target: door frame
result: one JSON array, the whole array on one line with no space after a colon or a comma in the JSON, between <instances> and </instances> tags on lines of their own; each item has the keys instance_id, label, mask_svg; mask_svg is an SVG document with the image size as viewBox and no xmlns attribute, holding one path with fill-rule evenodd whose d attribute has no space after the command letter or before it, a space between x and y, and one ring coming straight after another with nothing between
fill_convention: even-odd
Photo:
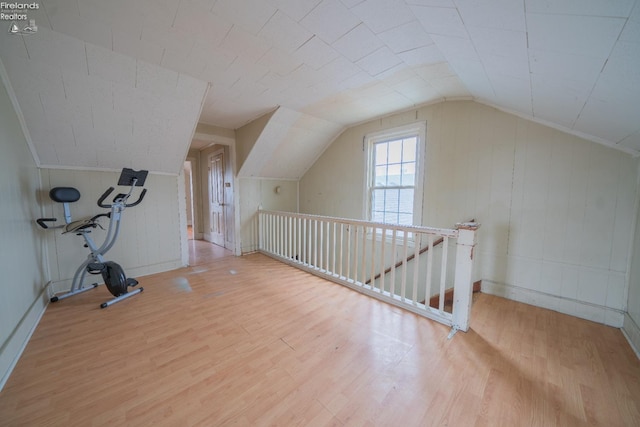
<instances>
[{"instance_id":1,"label":"door frame","mask_svg":"<svg viewBox=\"0 0 640 427\"><path fill-rule=\"evenodd\" d=\"M206 209L207 213L207 221L209 224L209 229L204 234L205 240L222 247L227 247L226 236L226 225L227 208L225 207L226 201L224 195L225 191L224 189L226 175L227 157L224 148L221 148L212 152L208 153L206 160L207 168L207 199L208 201ZM214 236L211 223L213 210L212 207L212 194L218 189L213 188L212 171L211 166L212 160L221 155L222 165L222 202L220 206L222 213L222 229L221 244Z\"/></svg>"},{"instance_id":2,"label":"door frame","mask_svg":"<svg viewBox=\"0 0 640 427\"><path fill-rule=\"evenodd\" d=\"M239 208L240 204L240 194L237 173L235 138L225 136L208 134L196 131L193 137L194 140L204 141L209 143L208 145L199 149L197 162L198 168L198 189L194 191L194 204L196 204L198 213L194 220L204 228L203 214L207 208L204 202L204 197L209 188L203 188L202 175L202 170L204 167L201 153L215 145L223 145L228 147L228 152L229 158L226 162L230 167L230 172L233 194L233 201L230 205L233 210L233 236L234 238L233 247L227 248L238 256L242 255L240 242L241 234L240 212ZM186 240L186 226L183 231ZM200 238L204 237L201 232Z\"/></svg>"}]
</instances>

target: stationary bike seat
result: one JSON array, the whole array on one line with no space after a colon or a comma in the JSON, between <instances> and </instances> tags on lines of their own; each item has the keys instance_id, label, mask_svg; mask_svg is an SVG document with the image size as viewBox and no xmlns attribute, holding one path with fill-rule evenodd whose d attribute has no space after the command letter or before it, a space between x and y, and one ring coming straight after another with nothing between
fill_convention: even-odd
<instances>
[{"instance_id":1,"label":"stationary bike seat","mask_svg":"<svg viewBox=\"0 0 640 427\"><path fill-rule=\"evenodd\" d=\"M49 195L52 200L59 203L69 203L78 201L80 198L80 192L76 188L70 187L55 187L50 190Z\"/></svg>"}]
</instances>

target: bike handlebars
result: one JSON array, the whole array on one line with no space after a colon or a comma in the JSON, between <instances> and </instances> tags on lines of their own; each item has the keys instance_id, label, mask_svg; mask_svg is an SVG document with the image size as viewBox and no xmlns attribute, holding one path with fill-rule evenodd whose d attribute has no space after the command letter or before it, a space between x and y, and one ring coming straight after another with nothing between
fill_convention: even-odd
<instances>
[{"instance_id":1,"label":"bike handlebars","mask_svg":"<svg viewBox=\"0 0 640 427\"><path fill-rule=\"evenodd\" d=\"M109 208L112 206L110 205L104 205L103 202L114 189L114 187L109 187L103 194L99 199L97 203L98 206L104 208Z\"/></svg>"},{"instance_id":2,"label":"bike handlebars","mask_svg":"<svg viewBox=\"0 0 640 427\"><path fill-rule=\"evenodd\" d=\"M42 228L47 229L49 228L46 223L47 222L56 222L57 220L57 218L40 218L35 221L42 227Z\"/></svg>"},{"instance_id":3,"label":"bike handlebars","mask_svg":"<svg viewBox=\"0 0 640 427\"><path fill-rule=\"evenodd\" d=\"M112 207L112 204L103 204L104 200L114 191L114 187L109 187L103 194L99 199L97 203L99 207L106 208L108 209ZM139 197L135 202L131 203L125 203L123 207L132 207L136 206L141 203L145 195L147 190L143 189ZM124 196L128 197L128 194ZM125 200L126 202L126 197Z\"/></svg>"}]
</instances>

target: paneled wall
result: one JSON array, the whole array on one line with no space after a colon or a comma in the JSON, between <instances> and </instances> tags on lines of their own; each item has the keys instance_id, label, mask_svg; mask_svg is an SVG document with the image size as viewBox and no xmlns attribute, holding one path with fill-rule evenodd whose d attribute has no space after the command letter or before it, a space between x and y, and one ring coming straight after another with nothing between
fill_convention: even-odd
<instances>
[{"instance_id":1,"label":"paneled wall","mask_svg":"<svg viewBox=\"0 0 640 427\"><path fill-rule=\"evenodd\" d=\"M290 212L298 212L298 181L252 178L239 178L240 194L240 198L241 246L241 250L243 254L257 250L258 239L257 220L257 212L260 207L266 210L270 210Z\"/></svg>"},{"instance_id":2,"label":"paneled wall","mask_svg":"<svg viewBox=\"0 0 640 427\"><path fill-rule=\"evenodd\" d=\"M0 82L0 270L2 277L0 283L0 390L4 384L8 375L45 308L48 300L44 291L48 277L46 257L46 247L42 233L37 229L34 220L42 215L38 200L38 190L40 186L40 175L33 158L4 84ZM0 61L0 76L3 69Z\"/></svg>"},{"instance_id":3,"label":"paneled wall","mask_svg":"<svg viewBox=\"0 0 640 427\"><path fill-rule=\"evenodd\" d=\"M179 180L176 176L149 174L146 181L147 194L140 205L124 210L122 217L120 235L115 245L105 257L121 264L128 276L135 277L182 267L178 191ZM51 201L47 195L50 188L61 186L77 187L81 194L81 199L70 206L73 219L83 219L108 210L97 207L97 200L110 185L116 188L108 200L112 199L114 194L128 190L128 187L117 187L119 172L80 171L55 169L42 169L42 195L47 216L64 219L62 205ZM58 291L69 289L76 268L87 257L87 249L83 247L83 238L72 234L61 234L60 229L46 233L51 261L52 289ZM92 231L91 236L98 245L104 240L109 219L101 218L105 231L98 228ZM139 189L131 196L135 199L139 193Z\"/></svg>"},{"instance_id":4,"label":"paneled wall","mask_svg":"<svg viewBox=\"0 0 640 427\"><path fill-rule=\"evenodd\" d=\"M426 166L422 225L450 227L456 222L473 218L482 223L476 255L476 278L483 279L483 291L500 295L612 325L621 326L626 303L626 276L636 194L637 161L626 154L471 101L442 103L373 121L348 130L339 137L300 181L300 212L362 219L364 215L365 161L362 138L368 133L418 121L427 121Z\"/></svg>"},{"instance_id":5,"label":"paneled wall","mask_svg":"<svg viewBox=\"0 0 640 427\"><path fill-rule=\"evenodd\" d=\"M627 312L625 316L623 329L629 340L633 345L638 357L640 357L640 214L636 217L634 241L634 249L632 255L630 273L629 288L627 304Z\"/></svg>"}]
</instances>

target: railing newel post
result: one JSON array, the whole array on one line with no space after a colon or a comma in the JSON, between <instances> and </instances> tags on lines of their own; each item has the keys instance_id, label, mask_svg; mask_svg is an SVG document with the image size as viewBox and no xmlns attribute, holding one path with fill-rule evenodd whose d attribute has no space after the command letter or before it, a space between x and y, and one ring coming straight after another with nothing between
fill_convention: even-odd
<instances>
[{"instance_id":1,"label":"railing newel post","mask_svg":"<svg viewBox=\"0 0 640 427\"><path fill-rule=\"evenodd\" d=\"M474 248L476 244L476 232L479 227L478 223L467 223L465 224L458 224L458 236L456 244L456 262L454 287L453 318L453 328L466 332L469 328L473 288L472 280Z\"/></svg>"}]
</instances>

